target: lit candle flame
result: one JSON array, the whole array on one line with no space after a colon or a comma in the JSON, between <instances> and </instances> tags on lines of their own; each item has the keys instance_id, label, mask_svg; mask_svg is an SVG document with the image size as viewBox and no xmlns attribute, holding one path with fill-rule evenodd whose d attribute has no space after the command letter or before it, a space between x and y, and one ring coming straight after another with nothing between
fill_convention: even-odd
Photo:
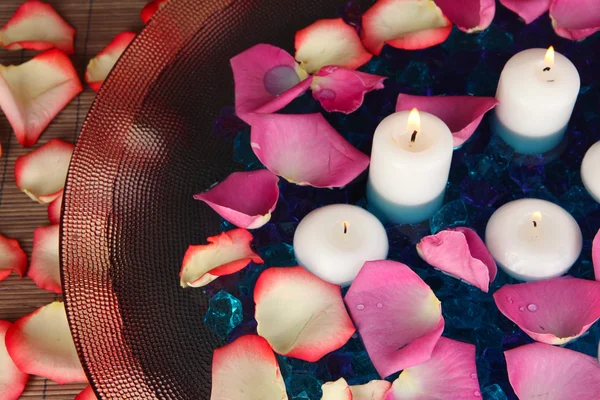
<instances>
[{"instance_id":1,"label":"lit candle flame","mask_svg":"<svg viewBox=\"0 0 600 400\"><path fill-rule=\"evenodd\" d=\"M343 233L346 234L347 234L349 225L349 223L345 221L343 223Z\"/></svg>"},{"instance_id":2,"label":"lit candle flame","mask_svg":"<svg viewBox=\"0 0 600 400\"><path fill-rule=\"evenodd\" d=\"M532 219L534 228L537 228L538 224L542 221L542 213L538 211L537 211L532 214Z\"/></svg>"},{"instance_id":3,"label":"lit candle flame","mask_svg":"<svg viewBox=\"0 0 600 400\"><path fill-rule=\"evenodd\" d=\"M417 108L413 108L410 113L408 118L407 127L408 132L412 133L411 138L411 142L415 142L417 133L420 131L421 124L419 112L418 112Z\"/></svg>"},{"instance_id":4,"label":"lit candle flame","mask_svg":"<svg viewBox=\"0 0 600 400\"><path fill-rule=\"evenodd\" d=\"M545 58L545 63L547 67L545 70L549 70L553 67L554 63L554 50L553 46L550 46L546 53Z\"/></svg>"}]
</instances>

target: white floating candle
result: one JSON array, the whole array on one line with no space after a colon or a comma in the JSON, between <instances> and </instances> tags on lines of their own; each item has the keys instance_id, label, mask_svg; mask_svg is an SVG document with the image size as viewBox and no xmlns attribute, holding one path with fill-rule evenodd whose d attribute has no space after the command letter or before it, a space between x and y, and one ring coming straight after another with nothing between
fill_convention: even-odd
<instances>
[{"instance_id":1,"label":"white floating candle","mask_svg":"<svg viewBox=\"0 0 600 400\"><path fill-rule=\"evenodd\" d=\"M584 185L588 192L596 201L600 203L600 142L597 142L587 151L582 162L581 169L581 177Z\"/></svg>"},{"instance_id":2,"label":"white floating candle","mask_svg":"<svg viewBox=\"0 0 600 400\"><path fill-rule=\"evenodd\" d=\"M582 233L575 219L565 210L559 206L545 200L533 199L523 199L511 202L499 208L491 217L486 228L486 244L490 252L501 268L508 274L517 279L525 281L536 281L560 276L566 273L579 257L582 249Z\"/></svg>"},{"instance_id":3,"label":"white floating candle","mask_svg":"<svg viewBox=\"0 0 600 400\"><path fill-rule=\"evenodd\" d=\"M299 264L315 275L324 280L337 285L346 286L352 282L366 261L384 260L387 256L389 247L387 234L381 222L369 212L357 206L340 204L322 207L308 214L299 224L295 233L293 242L295 255Z\"/></svg>"}]
</instances>

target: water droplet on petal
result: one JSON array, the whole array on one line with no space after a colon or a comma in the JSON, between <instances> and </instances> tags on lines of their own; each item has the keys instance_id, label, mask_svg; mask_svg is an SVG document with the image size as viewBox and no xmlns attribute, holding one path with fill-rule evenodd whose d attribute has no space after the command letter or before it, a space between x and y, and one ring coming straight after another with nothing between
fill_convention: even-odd
<instances>
[{"instance_id":1,"label":"water droplet on petal","mask_svg":"<svg viewBox=\"0 0 600 400\"><path fill-rule=\"evenodd\" d=\"M359 304L355 307L360 311L364 310L365 306L363 304Z\"/></svg>"},{"instance_id":2,"label":"water droplet on petal","mask_svg":"<svg viewBox=\"0 0 600 400\"><path fill-rule=\"evenodd\" d=\"M475 397L481 397L481 393L478 391L476 391L473 393Z\"/></svg>"},{"instance_id":3,"label":"water droplet on petal","mask_svg":"<svg viewBox=\"0 0 600 400\"><path fill-rule=\"evenodd\" d=\"M532 303L527 306L527 309L531 312L536 312L538 308L538 306L537 305Z\"/></svg>"},{"instance_id":4,"label":"water droplet on petal","mask_svg":"<svg viewBox=\"0 0 600 400\"><path fill-rule=\"evenodd\" d=\"M377 303L377 308L382 308L383 306L383 304L381 303Z\"/></svg>"},{"instance_id":5,"label":"water droplet on petal","mask_svg":"<svg viewBox=\"0 0 600 400\"><path fill-rule=\"evenodd\" d=\"M266 72L263 78L264 88L271 96L278 96L293 87L300 82L300 78L293 67L283 65L285 66L277 66Z\"/></svg>"},{"instance_id":6,"label":"water droplet on petal","mask_svg":"<svg viewBox=\"0 0 600 400\"><path fill-rule=\"evenodd\" d=\"M475 373L471 373L473 374L470 374L471 379L475 380L477 378L477 374Z\"/></svg>"},{"instance_id":7,"label":"water droplet on petal","mask_svg":"<svg viewBox=\"0 0 600 400\"><path fill-rule=\"evenodd\" d=\"M524 312L525 311L525 307L524 306L520 306L522 307L519 307L519 311Z\"/></svg>"},{"instance_id":8,"label":"water droplet on petal","mask_svg":"<svg viewBox=\"0 0 600 400\"><path fill-rule=\"evenodd\" d=\"M506 299L509 304L513 304L514 302L512 298L513 297L508 296L510 297L507 297Z\"/></svg>"}]
</instances>

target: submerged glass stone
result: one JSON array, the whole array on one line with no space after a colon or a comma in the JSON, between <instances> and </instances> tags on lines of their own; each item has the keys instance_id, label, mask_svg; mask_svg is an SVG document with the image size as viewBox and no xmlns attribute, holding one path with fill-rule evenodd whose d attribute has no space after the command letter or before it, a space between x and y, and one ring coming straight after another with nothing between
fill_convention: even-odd
<instances>
[{"instance_id":1,"label":"submerged glass stone","mask_svg":"<svg viewBox=\"0 0 600 400\"><path fill-rule=\"evenodd\" d=\"M496 384L492 384L484 389L482 392L482 396L483 400L507 400L508 398L506 394L500 386L500 385Z\"/></svg>"},{"instance_id":2,"label":"submerged glass stone","mask_svg":"<svg viewBox=\"0 0 600 400\"><path fill-rule=\"evenodd\" d=\"M458 226L465 224L468 218L468 212L464 202L461 200L456 200L443 206L431 219L430 224L431 232L435 234L436 233L449 227Z\"/></svg>"},{"instance_id":3,"label":"submerged glass stone","mask_svg":"<svg viewBox=\"0 0 600 400\"><path fill-rule=\"evenodd\" d=\"M233 329L242 322L243 316L241 301L224 290L221 290L209 300L209 308L204 318L204 322L208 326L218 335L222 338L226 338Z\"/></svg>"}]
</instances>

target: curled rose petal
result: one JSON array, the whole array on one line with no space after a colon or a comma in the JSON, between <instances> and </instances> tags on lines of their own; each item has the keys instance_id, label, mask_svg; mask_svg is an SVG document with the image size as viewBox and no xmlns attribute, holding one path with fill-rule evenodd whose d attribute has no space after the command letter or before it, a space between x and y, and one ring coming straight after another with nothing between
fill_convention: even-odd
<instances>
[{"instance_id":1,"label":"curled rose petal","mask_svg":"<svg viewBox=\"0 0 600 400\"><path fill-rule=\"evenodd\" d=\"M386 393L391 389L391 384L384 380L374 380L366 384L360 385L350 386L351 391L353 396L353 400L384 400Z\"/></svg>"},{"instance_id":2,"label":"curled rose petal","mask_svg":"<svg viewBox=\"0 0 600 400\"><path fill-rule=\"evenodd\" d=\"M386 395L385 400L412 400L435 399L450 399L463 400L480 398L479 386L475 356L476 350L474 345L461 342L441 337L434 348L430 359L418 365L405 369L393 383L392 388Z\"/></svg>"},{"instance_id":3,"label":"curled rose petal","mask_svg":"<svg viewBox=\"0 0 600 400\"><path fill-rule=\"evenodd\" d=\"M543 343L559 345L565 344L577 338L587 331L592 324L600 318L600 282L580 279L566 276L542 281L504 286L494 294L494 299L499 310L508 318L516 324L533 339Z\"/></svg>"},{"instance_id":4,"label":"curled rose petal","mask_svg":"<svg viewBox=\"0 0 600 400\"><path fill-rule=\"evenodd\" d=\"M379 55L385 43L396 48L414 50L427 48L444 42L452 30L452 24L443 14L440 8L431 0L380 0L363 15L362 37L363 44L372 54Z\"/></svg>"},{"instance_id":5,"label":"curled rose petal","mask_svg":"<svg viewBox=\"0 0 600 400\"><path fill-rule=\"evenodd\" d=\"M53 302L20 319L11 326L6 334L6 345L8 352L16 365L21 371L33 375L37 375L58 382L59 384L87 382L87 378L81 365L70 331L63 302Z\"/></svg>"},{"instance_id":6,"label":"curled rose petal","mask_svg":"<svg viewBox=\"0 0 600 400\"><path fill-rule=\"evenodd\" d=\"M489 291L489 283L493 281L497 273L497 266L493 258L487 249L482 239L471 229L462 227L445 230L433 235L424 237L417 246L417 250L422 259L435 268L469 283L485 292Z\"/></svg>"},{"instance_id":7,"label":"curled rose petal","mask_svg":"<svg viewBox=\"0 0 600 400\"><path fill-rule=\"evenodd\" d=\"M0 32L0 44L9 50L19 50L23 49L38 50L45 50L56 48L68 54L74 54L74 43L75 29L65 22L63 18L48 4L34 0L30 0L21 5Z\"/></svg>"},{"instance_id":8,"label":"curled rose petal","mask_svg":"<svg viewBox=\"0 0 600 400\"><path fill-rule=\"evenodd\" d=\"M549 8L552 0L499 0L502 5L519 15L525 22L527 24L532 22L546 12Z\"/></svg>"},{"instance_id":9,"label":"curled rose petal","mask_svg":"<svg viewBox=\"0 0 600 400\"><path fill-rule=\"evenodd\" d=\"M124 32L117 35L106 48L96 55L88 64L85 75L85 79L88 84L94 91L98 92L107 77L121 56L137 35L132 32Z\"/></svg>"},{"instance_id":10,"label":"curled rose petal","mask_svg":"<svg viewBox=\"0 0 600 400\"><path fill-rule=\"evenodd\" d=\"M435 0L435 2L446 16L453 22L463 31L470 33L486 30L494 19L496 7L495 0Z\"/></svg>"},{"instance_id":11,"label":"curled rose petal","mask_svg":"<svg viewBox=\"0 0 600 400\"><path fill-rule=\"evenodd\" d=\"M222 217L231 223L241 228L250 229L257 229L263 226L270 220L272 212L275 208L279 197L278 176L267 170L233 173L226 179L206 192L194 196L195 200L202 200Z\"/></svg>"},{"instance_id":12,"label":"curled rose petal","mask_svg":"<svg viewBox=\"0 0 600 400\"><path fill-rule=\"evenodd\" d=\"M76 396L74 400L97 400L97 398L91 386L92 385L89 385L81 392Z\"/></svg>"},{"instance_id":13,"label":"curled rose petal","mask_svg":"<svg viewBox=\"0 0 600 400\"><path fill-rule=\"evenodd\" d=\"M575 351L540 343L532 343L505 352L509 381L519 399L600 399L600 365L596 359Z\"/></svg>"},{"instance_id":14,"label":"curled rose petal","mask_svg":"<svg viewBox=\"0 0 600 400\"><path fill-rule=\"evenodd\" d=\"M11 125L20 144L26 147L34 145L41 134L60 111L76 96L83 90L82 85L70 59L62 52L58 50L51 50L35 57L31 60L18 66L0 66L0 105Z\"/></svg>"},{"instance_id":15,"label":"curled rose petal","mask_svg":"<svg viewBox=\"0 0 600 400\"><path fill-rule=\"evenodd\" d=\"M555 32L560 36L572 40L582 40L600 30L600 3L596 0L553 0L550 5L550 15Z\"/></svg>"},{"instance_id":16,"label":"curled rose petal","mask_svg":"<svg viewBox=\"0 0 600 400\"><path fill-rule=\"evenodd\" d=\"M38 228L34 231L33 249L31 259L31 263L27 274L36 284L40 288L58 293L62 293L59 256L59 225L42 227Z\"/></svg>"},{"instance_id":17,"label":"curled rose petal","mask_svg":"<svg viewBox=\"0 0 600 400\"><path fill-rule=\"evenodd\" d=\"M344 378L340 378L340 379L334 382L327 382L321 386L323 394L322 395L321 400L354 400L353 395L349 386Z\"/></svg>"},{"instance_id":18,"label":"curled rose petal","mask_svg":"<svg viewBox=\"0 0 600 400\"><path fill-rule=\"evenodd\" d=\"M235 229L227 232L223 232L218 236L211 237L207 238L209 245L204 245L190 246L185 254L180 274L181 280L181 285L183 288L204 286L216 279L220 276L229 275L239 271L252 262L259 264L265 262L252 249L250 245L253 239L252 234L244 229Z\"/></svg>"},{"instance_id":19,"label":"curled rose petal","mask_svg":"<svg viewBox=\"0 0 600 400\"><path fill-rule=\"evenodd\" d=\"M48 209L48 217L51 224L55 225L60 223L61 214L63 197L64 193L63 189L58 197L49 204Z\"/></svg>"},{"instance_id":20,"label":"curled rose petal","mask_svg":"<svg viewBox=\"0 0 600 400\"><path fill-rule=\"evenodd\" d=\"M369 157L355 148L342 137L325 119L321 114L285 115L270 114L272 115L262 115L256 119L251 131L251 145L257 157L269 170L289 181L301 185L308 185L320 188L342 187L348 184L364 171L369 165Z\"/></svg>"},{"instance_id":21,"label":"curled rose petal","mask_svg":"<svg viewBox=\"0 0 600 400\"><path fill-rule=\"evenodd\" d=\"M497 99L490 97L460 96L416 96L404 94L399 94L396 107L396 111L401 111L410 110L416 108L421 111L428 112L443 120L449 127L453 135L454 147L457 148L466 142L473 134L481 122L485 113L494 108L498 103Z\"/></svg>"},{"instance_id":22,"label":"curled rose petal","mask_svg":"<svg viewBox=\"0 0 600 400\"><path fill-rule=\"evenodd\" d=\"M26 155L17 158L15 166L15 178L17 187L35 201L42 203L50 203L56 199L62 194L74 146L59 139L54 139Z\"/></svg>"},{"instance_id":23,"label":"curled rose petal","mask_svg":"<svg viewBox=\"0 0 600 400\"><path fill-rule=\"evenodd\" d=\"M342 299L340 287L321 280L300 266L299 267L269 268L261 274L256 284L254 292L254 300L256 304L255 318L258 323L257 332L267 340L276 353L286 356L297 358L314 363L327 354L342 347L350 338L355 331Z\"/></svg>"},{"instance_id":24,"label":"curled rose petal","mask_svg":"<svg viewBox=\"0 0 600 400\"><path fill-rule=\"evenodd\" d=\"M14 363L6 349L5 342L5 335L11 325L9 321L0 320L0 392L4 400L18 400L25 387L29 377L29 375L19 370L19 369Z\"/></svg>"},{"instance_id":25,"label":"curled rose petal","mask_svg":"<svg viewBox=\"0 0 600 400\"><path fill-rule=\"evenodd\" d=\"M330 112L340 112L348 114L355 112L362 105L366 93L383 88L383 81L387 78L356 71L334 66L329 66L321 69L315 76L311 85L313 97L320 102L324 109Z\"/></svg>"},{"instance_id":26,"label":"curled rose petal","mask_svg":"<svg viewBox=\"0 0 600 400\"><path fill-rule=\"evenodd\" d=\"M599 230L594 239L592 245L592 260L595 273L595 279L600 282L600 230Z\"/></svg>"},{"instance_id":27,"label":"curled rose petal","mask_svg":"<svg viewBox=\"0 0 600 400\"><path fill-rule=\"evenodd\" d=\"M372 261L365 264L353 282L344 300L350 311L353 320L361 336L372 362L381 376L385 377L428 360L444 328L444 322L441 311L441 304L427 284L406 265L392 261Z\"/></svg>"},{"instance_id":28,"label":"curled rose petal","mask_svg":"<svg viewBox=\"0 0 600 400\"><path fill-rule=\"evenodd\" d=\"M211 400L252 399L287 400L286 388L275 356L266 340L259 336L253 335L246 335L225 346L214 351L212 369L212 385Z\"/></svg>"},{"instance_id":29,"label":"curled rose petal","mask_svg":"<svg viewBox=\"0 0 600 400\"><path fill-rule=\"evenodd\" d=\"M355 29L344 22L342 18L320 20L297 32L295 39L296 59L307 72L311 74L326 66L337 66L349 69L356 69L368 62L373 57L364 47Z\"/></svg>"},{"instance_id":30,"label":"curled rose petal","mask_svg":"<svg viewBox=\"0 0 600 400\"><path fill-rule=\"evenodd\" d=\"M161 9L167 4L168 0L152 0L142 9L141 16L142 21L147 24L157 11Z\"/></svg>"},{"instance_id":31,"label":"curled rose petal","mask_svg":"<svg viewBox=\"0 0 600 400\"><path fill-rule=\"evenodd\" d=\"M27 267L27 256L20 246L17 240L11 239L0 234L0 281L6 278L13 271L18 273L22 278Z\"/></svg>"}]
</instances>

